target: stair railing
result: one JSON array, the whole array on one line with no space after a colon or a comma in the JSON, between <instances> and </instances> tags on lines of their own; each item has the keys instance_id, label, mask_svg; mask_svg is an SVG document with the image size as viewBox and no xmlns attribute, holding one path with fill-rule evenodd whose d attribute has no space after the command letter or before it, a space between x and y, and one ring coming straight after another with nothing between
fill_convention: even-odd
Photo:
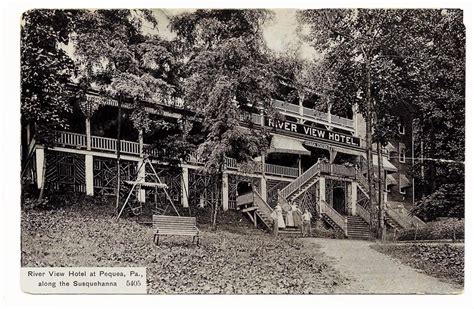
<instances>
[{"instance_id":1,"label":"stair railing","mask_svg":"<svg viewBox=\"0 0 474 309\"><path fill-rule=\"evenodd\" d=\"M356 214L363 219L366 223L370 225L370 214L366 209L359 205L356 205Z\"/></svg>"},{"instance_id":2,"label":"stair railing","mask_svg":"<svg viewBox=\"0 0 474 309\"><path fill-rule=\"evenodd\" d=\"M337 225L342 229L346 237L347 235L348 237L347 230L348 232L347 225L347 218L346 218L340 214L334 209L328 205L325 201L321 201L321 213L325 214Z\"/></svg>"},{"instance_id":3,"label":"stair railing","mask_svg":"<svg viewBox=\"0 0 474 309\"><path fill-rule=\"evenodd\" d=\"M297 190L308 181L320 172L320 164L316 163L303 173L297 178L281 190L280 191L281 196L285 198L286 199L287 198L293 193Z\"/></svg>"},{"instance_id":4,"label":"stair railing","mask_svg":"<svg viewBox=\"0 0 474 309\"><path fill-rule=\"evenodd\" d=\"M385 213L396 223L404 229L408 229L408 228L412 227L412 225L407 218L404 218L398 213L389 207L386 207L386 209Z\"/></svg>"},{"instance_id":5,"label":"stair railing","mask_svg":"<svg viewBox=\"0 0 474 309\"><path fill-rule=\"evenodd\" d=\"M261 211L269 218L273 218L272 214L274 210L264 201L262 197L257 191L253 190L254 203L258 208ZM270 229L272 228L274 223L272 222L271 221L270 225L261 218L265 225Z\"/></svg>"},{"instance_id":6,"label":"stair railing","mask_svg":"<svg viewBox=\"0 0 474 309\"><path fill-rule=\"evenodd\" d=\"M265 202L261 195L255 190L253 190L254 202L254 204L256 204L260 210L270 217L271 217L272 214L274 210L269 206L267 202Z\"/></svg>"},{"instance_id":7,"label":"stair railing","mask_svg":"<svg viewBox=\"0 0 474 309\"><path fill-rule=\"evenodd\" d=\"M355 174L356 181L367 191L368 191L369 187L368 181L367 180L363 174L359 171L358 170Z\"/></svg>"},{"instance_id":8,"label":"stair railing","mask_svg":"<svg viewBox=\"0 0 474 309\"><path fill-rule=\"evenodd\" d=\"M406 215L401 214L391 208L390 208L387 204L385 208L386 210L386 214L396 223L400 226L405 229L418 227L422 227L427 224L417 217L416 216Z\"/></svg>"}]
</instances>

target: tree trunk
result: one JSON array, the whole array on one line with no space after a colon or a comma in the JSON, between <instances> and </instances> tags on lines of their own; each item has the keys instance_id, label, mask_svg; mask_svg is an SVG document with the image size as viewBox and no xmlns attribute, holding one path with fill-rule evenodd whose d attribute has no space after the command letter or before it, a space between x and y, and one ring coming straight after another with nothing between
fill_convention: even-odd
<instances>
[{"instance_id":1,"label":"tree trunk","mask_svg":"<svg viewBox=\"0 0 474 309\"><path fill-rule=\"evenodd\" d=\"M121 178L120 164L121 142L121 117L122 119L121 112L121 103L122 99L120 96L117 101L118 103L118 113L117 120L118 124L117 135L117 142L116 146L117 152L117 179L116 200L116 210L117 214L119 212L120 204L120 200Z\"/></svg>"},{"instance_id":2,"label":"tree trunk","mask_svg":"<svg viewBox=\"0 0 474 309\"><path fill-rule=\"evenodd\" d=\"M212 217L211 215L212 221L212 225L211 230L216 231L217 229L217 218L219 206L219 183L217 180L215 188L215 193L214 191L215 197L214 206L212 212ZM222 181L222 176L221 176L217 178L221 180L219 181ZM218 174L221 175L221 173Z\"/></svg>"},{"instance_id":3,"label":"tree trunk","mask_svg":"<svg viewBox=\"0 0 474 309\"><path fill-rule=\"evenodd\" d=\"M370 216L370 228L372 231L375 230L376 224L375 224L377 216L376 215L376 209L374 201L373 178L374 173L372 153L372 141L373 103L371 89L371 82L370 65L368 64L368 60L366 60L366 66L367 70L366 77L366 87L367 85L366 94L367 113L366 118L366 152L368 169L367 172L368 173L367 177L369 188L369 193Z\"/></svg>"}]
</instances>

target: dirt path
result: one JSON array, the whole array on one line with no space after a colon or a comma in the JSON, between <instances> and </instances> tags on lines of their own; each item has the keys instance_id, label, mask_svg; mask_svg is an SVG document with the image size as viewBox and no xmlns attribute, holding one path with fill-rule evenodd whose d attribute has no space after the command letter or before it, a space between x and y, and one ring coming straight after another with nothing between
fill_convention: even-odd
<instances>
[{"instance_id":1,"label":"dirt path","mask_svg":"<svg viewBox=\"0 0 474 309\"><path fill-rule=\"evenodd\" d=\"M351 240L313 239L306 239L302 241L318 245L327 256L336 262L332 265L342 273L352 279L350 285L337 292L340 293L362 293L405 294L449 294L463 292L461 287L442 282L437 279L421 273L414 269L402 264L397 260L376 251L370 248L371 242Z\"/></svg>"}]
</instances>

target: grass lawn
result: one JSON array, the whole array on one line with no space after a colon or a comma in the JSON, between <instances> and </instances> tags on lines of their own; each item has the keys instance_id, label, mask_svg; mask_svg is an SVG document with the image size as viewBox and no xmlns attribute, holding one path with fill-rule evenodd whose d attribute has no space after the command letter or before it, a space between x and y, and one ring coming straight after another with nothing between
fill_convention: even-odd
<instances>
[{"instance_id":1,"label":"grass lawn","mask_svg":"<svg viewBox=\"0 0 474 309\"><path fill-rule=\"evenodd\" d=\"M403 263L419 270L429 275L450 283L463 285L464 281L464 243L453 244L445 243L408 243L406 244L400 243L398 244L376 244L371 247L382 253L386 254L399 260Z\"/></svg>"},{"instance_id":2,"label":"grass lawn","mask_svg":"<svg viewBox=\"0 0 474 309\"><path fill-rule=\"evenodd\" d=\"M111 215L112 206L100 205L86 201L78 203L71 203L59 209L53 210L30 210L22 212L22 265L33 267L52 266L56 267L91 266L147 266L148 293L248 293L252 294L271 293L313 294L320 293L330 293L348 283L346 279L334 269L316 245L304 244L291 239L279 239L251 227L233 226L221 226L217 232L210 232L207 226L200 226L201 233L200 247L191 244L191 237L183 238L176 237L165 239L159 247L152 243L153 231L151 227L140 224L131 219L114 220Z\"/></svg>"}]
</instances>

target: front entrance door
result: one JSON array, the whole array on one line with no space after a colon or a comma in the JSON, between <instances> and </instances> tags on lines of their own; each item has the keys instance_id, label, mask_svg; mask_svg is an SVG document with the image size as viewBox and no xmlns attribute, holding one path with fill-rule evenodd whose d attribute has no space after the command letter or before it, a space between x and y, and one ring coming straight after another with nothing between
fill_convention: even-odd
<instances>
[{"instance_id":1,"label":"front entrance door","mask_svg":"<svg viewBox=\"0 0 474 309\"><path fill-rule=\"evenodd\" d=\"M344 188L334 188L333 191L333 207L339 214L343 215L347 215L345 201L345 192Z\"/></svg>"}]
</instances>

